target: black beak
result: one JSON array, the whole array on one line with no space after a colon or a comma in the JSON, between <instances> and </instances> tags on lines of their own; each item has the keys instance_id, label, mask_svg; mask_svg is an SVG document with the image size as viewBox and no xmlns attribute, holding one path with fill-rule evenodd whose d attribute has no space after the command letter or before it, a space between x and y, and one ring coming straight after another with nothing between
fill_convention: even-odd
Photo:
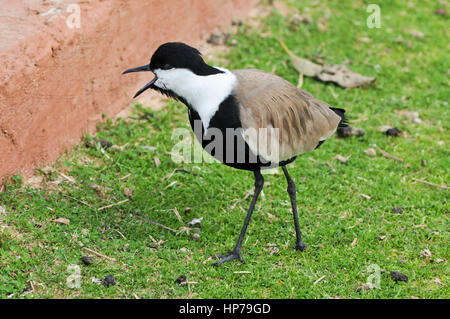
<instances>
[{"instance_id":1,"label":"black beak","mask_svg":"<svg viewBox=\"0 0 450 319\"><path fill-rule=\"evenodd\" d=\"M121 74L124 74L136 72L151 71L149 64L144 66L138 67L126 70ZM151 87L156 81L158 79L156 75L155 76L149 83L148 83L135 94L133 98L135 98Z\"/></svg>"}]
</instances>

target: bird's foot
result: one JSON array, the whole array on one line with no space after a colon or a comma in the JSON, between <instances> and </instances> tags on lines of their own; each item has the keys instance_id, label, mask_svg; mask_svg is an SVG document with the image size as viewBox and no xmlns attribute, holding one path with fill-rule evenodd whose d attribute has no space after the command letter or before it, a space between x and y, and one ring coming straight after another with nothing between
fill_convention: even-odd
<instances>
[{"instance_id":1,"label":"bird's foot","mask_svg":"<svg viewBox=\"0 0 450 319\"><path fill-rule=\"evenodd\" d=\"M295 247L295 250L304 251L306 249L307 245L303 242L301 241L302 240L298 241Z\"/></svg>"},{"instance_id":2,"label":"bird's foot","mask_svg":"<svg viewBox=\"0 0 450 319\"><path fill-rule=\"evenodd\" d=\"M218 256L219 259L220 260L214 263L213 262L213 266L218 266L224 263L225 262L237 259L243 263L245 263L245 261L242 257L240 249L234 249L233 251L227 254L221 255Z\"/></svg>"}]
</instances>

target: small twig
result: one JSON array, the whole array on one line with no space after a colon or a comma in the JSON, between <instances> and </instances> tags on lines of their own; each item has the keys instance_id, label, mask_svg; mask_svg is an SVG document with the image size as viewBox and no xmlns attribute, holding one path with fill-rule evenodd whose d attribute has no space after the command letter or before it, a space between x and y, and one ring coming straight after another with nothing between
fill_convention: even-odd
<instances>
[{"instance_id":1,"label":"small twig","mask_svg":"<svg viewBox=\"0 0 450 319\"><path fill-rule=\"evenodd\" d=\"M430 182L427 181L414 178L412 178L412 180L422 183L432 186L437 187L443 189L449 190L450 188L449 186L445 185L441 185Z\"/></svg>"},{"instance_id":2,"label":"small twig","mask_svg":"<svg viewBox=\"0 0 450 319\"><path fill-rule=\"evenodd\" d=\"M76 183L75 179L72 177L66 175L60 172L59 171L59 175L60 175L70 183L72 184Z\"/></svg>"},{"instance_id":3,"label":"small twig","mask_svg":"<svg viewBox=\"0 0 450 319\"><path fill-rule=\"evenodd\" d=\"M116 259L112 258L97 252L93 250L86 247L83 247L83 250L87 251L87 252L96 256L102 258L115 262L116 262Z\"/></svg>"},{"instance_id":4,"label":"small twig","mask_svg":"<svg viewBox=\"0 0 450 319\"><path fill-rule=\"evenodd\" d=\"M126 238L119 230L114 229L112 230L116 232L120 235L121 235L124 240L128 240Z\"/></svg>"},{"instance_id":5,"label":"small twig","mask_svg":"<svg viewBox=\"0 0 450 319\"><path fill-rule=\"evenodd\" d=\"M100 208L98 208L98 211L105 210L103 209L109 208L115 206L117 206L129 201L129 199L124 199L126 200L123 200L119 202L105 206L104 206Z\"/></svg>"},{"instance_id":6,"label":"small twig","mask_svg":"<svg viewBox=\"0 0 450 319\"><path fill-rule=\"evenodd\" d=\"M183 223L182 219L176 207L173 209L173 210L179 222Z\"/></svg>"},{"instance_id":7,"label":"small twig","mask_svg":"<svg viewBox=\"0 0 450 319\"><path fill-rule=\"evenodd\" d=\"M123 180L129 177L130 176L132 175L130 173L120 178L119 179L119 180Z\"/></svg>"},{"instance_id":8,"label":"small twig","mask_svg":"<svg viewBox=\"0 0 450 319\"><path fill-rule=\"evenodd\" d=\"M149 238L152 240L155 245L158 245L158 243L153 236L149 234Z\"/></svg>"},{"instance_id":9,"label":"small twig","mask_svg":"<svg viewBox=\"0 0 450 319\"><path fill-rule=\"evenodd\" d=\"M303 73L300 72L298 81L297 88L301 88L303 84Z\"/></svg>"},{"instance_id":10,"label":"small twig","mask_svg":"<svg viewBox=\"0 0 450 319\"><path fill-rule=\"evenodd\" d=\"M173 181L173 182L166 186L164 189L167 189L173 186L177 183L177 181Z\"/></svg>"},{"instance_id":11,"label":"small twig","mask_svg":"<svg viewBox=\"0 0 450 319\"><path fill-rule=\"evenodd\" d=\"M359 194L359 195L364 198L369 200L372 198L370 196L362 193Z\"/></svg>"},{"instance_id":12,"label":"small twig","mask_svg":"<svg viewBox=\"0 0 450 319\"><path fill-rule=\"evenodd\" d=\"M316 280L313 284L314 285L318 284L319 282L325 278L325 275L323 275L323 276Z\"/></svg>"},{"instance_id":13,"label":"small twig","mask_svg":"<svg viewBox=\"0 0 450 319\"><path fill-rule=\"evenodd\" d=\"M160 227L175 233L177 233L177 231L164 225L154 221L140 216L136 214L131 214L134 216L144 221L149 223Z\"/></svg>"},{"instance_id":14,"label":"small twig","mask_svg":"<svg viewBox=\"0 0 450 319\"><path fill-rule=\"evenodd\" d=\"M396 161L403 162L403 159L397 157L391 154L390 154L387 152L378 147L379 150L381 154L387 158L388 158L392 159Z\"/></svg>"},{"instance_id":15,"label":"small twig","mask_svg":"<svg viewBox=\"0 0 450 319\"><path fill-rule=\"evenodd\" d=\"M35 286L33 281L31 279L30 282L31 292L35 292Z\"/></svg>"},{"instance_id":16,"label":"small twig","mask_svg":"<svg viewBox=\"0 0 450 319\"><path fill-rule=\"evenodd\" d=\"M61 195L70 199L74 200L91 208L95 209L95 208L86 202L73 197L63 193L61 193Z\"/></svg>"}]
</instances>

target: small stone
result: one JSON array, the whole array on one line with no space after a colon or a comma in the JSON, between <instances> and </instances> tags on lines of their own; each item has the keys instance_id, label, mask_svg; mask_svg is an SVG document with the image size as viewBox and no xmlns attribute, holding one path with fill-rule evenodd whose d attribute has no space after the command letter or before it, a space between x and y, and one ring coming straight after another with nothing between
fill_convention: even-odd
<instances>
[{"instance_id":1,"label":"small stone","mask_svg":"<svg viewBox=\"0 0 450 319\"><path fill-rule=\"evenodd\" d=\"M374 148L370 148L366 150L365 149L364 153L369 156L371 157L375 157L376 155L376 150Z\"/></svg>"},{"instance_id":2,"label":"small stone","mask_svg":"<svg viewBox=\"0 0 450 319\"><path fill-rule=\"evenodd\" d=\"M421 257L426 258L431 257L432 255L431 251L427 249L422 250L420 253L419 253Z\"/></svg>"},{"instance_id":3,"label":"small stone","mask_svg":"<svg viewBox=\"0 0 450 319\"><path fill-rule=\"evenodd\" d=\"M356 128L351 126L347 126L345 127L338 127L337 132L338 137L346 137L355 136L360 137L365 135L365 131L364 130L360 128Z\"/></svg>"},{"instance_id":4,"label":"small stone","mask_svg":"<svg viewBox=\"0 0 450 319\"><path fill-rule=\"evenodd\" d=\"M182 275L176 279L175 282L181 285L181 284L185 284L187 280L186 276L184 275Z\"/></svg>"},{"instance_id":5,"label":"small stone","mask_svg":"<svg viewBox=\"0 0 450 319\"><path fill-rule=\"evenodd\" d=\"M116 285L115 277L111 275L106 276L102 281L102 284L107 287Z\"/></svg>"},{"instance_id":6,"label":"small stone","mask_svg":"<svg viewBox=\"0 0 450 319\"><path fill-rule=\"evenodd\" d=\"M400 214L403 213L403 209L400 207L393 207L392 210L392 212L396 214Z\"/></svg>"},{"instance_id":7,"label":"small stone","mask_svg":"<svg viewBox=\"0 0 450 319\"><path fill-rule=\"evenodd\" d=\"M90 256L82 256L82 261L86 266L87 264L87 266L92 264L93 262L94 264L95 258L96 257Z\"/></svg>"},{"instance_id":8,"label":"small stone","mask_svg":"<svg viewBox=\"0 0 450 319\"><path fill-rule=\"evenodd\" d=\"M113 146L114 145L110 142L102 139L103 140L99 140L101 141L99 142L102 148L107 149Z\"/></svg>"},{"instance_id":9,"label":"small stone","mask_svg":"<svg viewBox=\"0 0 450 319\"><path fill-rule=\"evenodd\" d=\"M192 236L192 239L196 241L198 241L200 238L200 234L196 233L195 232Z\"/></svg>"},{"instance_id":10,"label":"small stone","mask_svg":"<svg viewBox=\"0 0 450 319\"><path fill-rule=\"evenodd\" d=\"M430 262L433 263L440 263L444 262L444 260L439 258L435 260L431 259Z\"/></svg>"},{"instance_id":11,"label":"small stone","mask_svg":"<svg viewBox=\"0 0 450 319\"><path fill-rule=\"evenodd\" d=\"M439 8L435 10L434 13L435 15L446 16L447 14L447 13L446 9L442 8Z\"/></svg>"},{"instance_id":12,"label":"small stone","mask_svg":"<svg viewBox=\"0 0 450 319\"><path fill-rule=\"evenodd\" d=\"M389 128L385 133L386 135L391 136L399 137L402 133L403 132L398 129L394 127L395 128Z\"/></svg>"},{"instance_id":13,"label":"small stone","mask_svg":"<svg viewBox=\"0 0 450 319\"><path fill-rule=\"evenodd\" d=\"M408 282L408 276L397 271L391 271L390 273L392 278L396 281L399 281Z\"/></svg>"},{"instance_id":14,"label":"small stone","mask_svg":"<svg viewBox=\"0 0 450 319\"><path fill-rule=\"evenodd\" d=\"M133 193L129 188L125 187L123 191L125 196L129 197L129 198L133 196Z\"/></svg>"},{"instance_id":15,"label":"small stone","mask_svg":"<svg viewBox=\"0 0 450 319\"><path fill-rule=\"evenodd\" d=\"M351 127L338 127L337 131L337 135L340 137L348 137L352 136L352 132Z\"/></svg>"},{"instance_id":16,"label":"small stone","mask_svg":"<svg viewBox=\"0 0 450 319\"><path fill-rule=\"evenodd\" d=\"M435 283L439 285L443 285L443 283L437 278L436 278L432 281Z\"/></svg>"},{"instance_id":17,"label":"small stone","mask_svg":"<svg viewBox=\"0 0 450 319\"><path fill-rule=\"evenodd\" d=\"M199 217L201 218L195 218L189 222L188 223L189 227L190 226L200 225L203 219L203 217Z\"/></svg>"},{"instance_id":18,"label":"small stone","mask_svg":"<svg viewBox=\"0 0 450 319\"><path fill-rule=\"evenodd\" d=\"M356 291L359 291L357 292L364 290L370 290L374 288L374 285L371 283L366 283L362 285L357 288Z\"/></svg>"}]
</instances>

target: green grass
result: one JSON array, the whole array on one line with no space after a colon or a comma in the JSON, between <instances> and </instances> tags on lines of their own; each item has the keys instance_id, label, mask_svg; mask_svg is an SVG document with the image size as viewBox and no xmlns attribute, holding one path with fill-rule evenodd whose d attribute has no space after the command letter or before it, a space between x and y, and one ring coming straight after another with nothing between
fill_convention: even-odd
<instances>
[{"instance_id":1,"label":"green grass","mask_svg":"<svg viewBox=\"0 0 450 319\"><path fill-rule=\"evenodd\" d=\"M313 153L300 156L288 169L297 183L297 195L301 226L308 249L301 253L293 250L294 230L283 174L267 175L264 196L259 200L242 251L247 264L232 262L217 268L211 266L210 256L228 251L236 242L250 199L238 202L253 185L251 173L232 169L219 164L175 164L169 155L175 143L171 138L172 130L179 127L189 128L186 109L182 104L173 102L147 119L108 121L101 125L96 137L124 147L122 151L109 149L103 154L99 146L88 147L83 143L62 157L53 168L44 171L44 188L38 189L21 185L19 176L0 195L0 204L9 212L0 218L0 297L25 298L59 297L232 298L449 298L448 244L448 190L414 182L413 177L438 184L449 184L449 76L448 41L443 30L448 29L448 18L432 14L437 7L434 1L410 1L412 8L403 1L380 2L382 29L366 28L366 5L377 1L336 1L289 1L303 13L310 13L314 21L296 28L289 24L289 19L274 11L257 30L244 24L233 38L238 42L228 54L228 68L258 68L273 72L297 84L298 76L278 42L282 39L297 55L309 58L320 56L332 64L352 60L351 70L370 76L377 76L377 84L368 89L344 89L305 77L303 87L332 106L346 108L349 119L367 132L363 138L331 139ZM136 214L179 230L194 218L203 217L198 241L191 239L195 230L174 233L136 218ZM356 288L367 282L367 266L377 264L382 270L379 289L357 292ZM81 263L82 245L118 260L114 262L97 258L93 265L85 266ZM68 267L71 263L81 266L81 288L67 288ZM401 163L380 156L369 157L363 151L375 145L405 160ZM399 117L394 110L417 110L424 123L417 124ZM406 133L400 137L388 137L376 130L381 125L395 126ZM91 282L91 277L100 278L113 274L118 284L109 288ZM394 269L409 276L409 281L396 283L389 274ZM124 188L133 192L128 202L102 210L98 208L128 199ZM319 31L317 20L329 15L326 32ZM174 280L183 274L194 284L179 286ZM65 179L57 185L50 182L61 180L59 172L76 179L74 184ZM410 29L420 30L425 36L421 40L410 35ZM332 159L337 154L351 157L345 164ZM150 111L138 106L133 113L135 118ZM69 218L70 225L57 224L53 220L60 217ZM279 253L270 254L269 243L278 245ZM430 249L432 256L424 259L420 254L423 249ZM403 207L402 214L392 213L392 207ZM177 167L198 175L179 171L166 178ZM179 222L174 212L176 207L184 222ZM31 282L35 289L31 292L24 292ZM155 166L154 156L160 158L161 166ZM154 152L141 146L155 146ZM370 38L371 42L362 42L359 38ZM395 42L400 35L405 42ZM99 185L96 191L91 184Z\"/></svg>"}]
</instances>

